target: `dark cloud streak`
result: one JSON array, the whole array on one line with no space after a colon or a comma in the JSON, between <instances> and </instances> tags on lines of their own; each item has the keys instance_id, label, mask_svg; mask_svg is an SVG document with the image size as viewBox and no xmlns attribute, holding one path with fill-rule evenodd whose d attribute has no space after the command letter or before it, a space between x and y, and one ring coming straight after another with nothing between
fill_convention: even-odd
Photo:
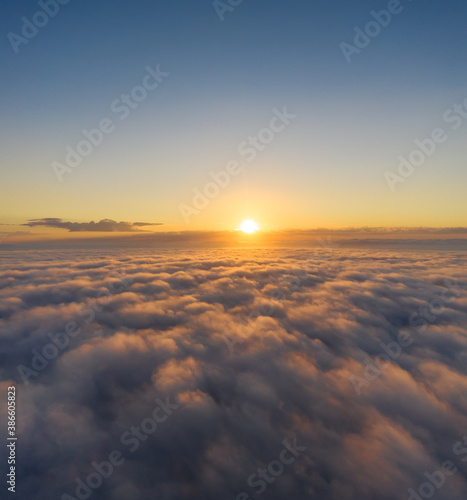
<instances>
[{"instance_id":1,"label":"dark cloud streak","mask_svg":"<svg viewBox=\"0 0 467 500\"><path fill-rule=\"evenodd\" d=\"M43 218L39 219L32 219L22 225L30 227L37 227L39 226L65 229L71 232L141 232L141 227L161 225L163 223L127 222L122 221L118 222L111 219L103 219L97 222L92 221L79 223L64 221L60 218Z\"/></svg>"}]
</instances>

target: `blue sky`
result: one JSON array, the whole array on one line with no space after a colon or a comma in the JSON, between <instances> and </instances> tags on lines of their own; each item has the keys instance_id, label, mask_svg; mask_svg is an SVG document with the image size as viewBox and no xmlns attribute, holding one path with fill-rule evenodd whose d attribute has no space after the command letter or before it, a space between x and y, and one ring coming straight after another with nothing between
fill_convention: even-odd
<instances>
[{"instance_id":1,"label":"blue sky","mask_svg":"<svg viewBox=\"0 0 467 500\"><path fill-rule=\"evenodd\" d=\"M0 88L3 99L1 130L5 145L2 154L2 221L16 224L30 218L57 217L80 221L103 218L164 222L167 228L185 229L178 205L192 201L193 189L209 182L209 170L221 170L229 160L238 159L237 144L269 123L273 109L286 107L298 118L265 149L254 163L190 223L190 229L228 229L244 216L255 216L269 228L364 225L447 225L460 225L465 203L461 187L466 181L463 132L450 133L448 142L393 194L385 183L384 171L397 169L397 158L414 150L414 140L428 137L434 128L443 124L443 112L467 96L466 39L467 4L460 1L434 2L402 1L403 11L348 64L338 45L343 42L352 43L355 25L364 28L373 10L387 9L388 2L302 1L246 0L220 20L211 1L85 1L71 0L15 54L6 35L21 32L23 15L29 19L41 8L37 2L1 1L1 53L3 73ZM50 163L64 160L66 146L79 143L82 128L91 129L109 115L111 102L140 83L147 65L171 73L168 77L64 182L58 183ZM434 207L444 205L442 214Z\"/></svg>"}]
</instances>

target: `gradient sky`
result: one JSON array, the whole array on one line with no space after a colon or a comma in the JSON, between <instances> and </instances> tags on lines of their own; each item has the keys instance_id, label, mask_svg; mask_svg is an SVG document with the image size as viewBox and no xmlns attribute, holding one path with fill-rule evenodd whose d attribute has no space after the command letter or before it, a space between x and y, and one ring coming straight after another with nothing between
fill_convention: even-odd
<instances>
[{"instance_id":1,"label":"gradient sky","mask_svg":"<svg viewBox=\"0 0 467 500\"><path fill-rule=\"evenodd\" d=\"M10 32L21 34L23 15L30 19L40 8L37 2L1 0L1 55L3 73L0 84L2 98L1 131L3 146L1 153L0 222L19 225L30 219L55 217L70 221L88 221L109 218L119 221L163 222L153 230L232 230L246 217L254 217L265 229L362 226L465 226L466 202L465 133L467 121L455 132L443 120L443 112L467 97L466 41L467 4L463 1L402 1L403 11L348 64L339 47L340 42L352 43L355 25L363 28L371 18L371 10L387 9L388 1L298 1L246 0L220 20L210 0L106 1L70 0L16 55L7 36ZM186 224L178 206L191 203L194 188L202 188L210 180L209 171L223 170L229 161L241 159L236 146L268 124L275 108L285 108L298 117L263 150L202 212ZM429 137L433 129L442 126L448 133L448 141L393 193L385 182L384 171L397 171L399 154L407 156L415 147L414 140ZM95 128L104 117L112 118L117 128L60 184L51 167L53 161L64 162L66 146L74 146L82 139L81 130ZM112 101L142 82L146 66L158 66L170 74L123 122L109 109Z\"/></svg>"}]
</instances>

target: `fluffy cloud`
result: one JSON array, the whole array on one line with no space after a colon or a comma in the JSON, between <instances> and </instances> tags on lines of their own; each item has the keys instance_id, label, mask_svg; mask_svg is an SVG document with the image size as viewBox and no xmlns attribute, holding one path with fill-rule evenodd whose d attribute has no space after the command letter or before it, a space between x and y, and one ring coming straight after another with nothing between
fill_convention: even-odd
<instances>
[{"instance_id":1,"label":"fluffy cloud","mask_svg":"<svg viewBox=\"0 0 467 500\"><path fill-rule=\"evenodd\" d=\"M467 495L465 455L455 446L467 436L467 255L463 252L399 252L359 250L228 250L192 251L49 251L5 252L0 269L0 317L2 394L13 382L18 388L18 497L33 500L76 496L77 477L84 481L94 470L92 463L106 461L113 450L121 452L124 461L88 498L108 500L258 498L258 490L267 487L261 497L273 500L286 498L336 500L405 499L422 484L449 459L459 470L436 489L436 499L461 500ZM285 445L292 447L295 439L302 452L277 475L249 486L248 480L261 469L277 463ZM58 346L42 367L31 363L55 339ZM18 365L34 371L19 374ZM166 409L167 400L178 408Z\"/></svg>"}]
</instances>

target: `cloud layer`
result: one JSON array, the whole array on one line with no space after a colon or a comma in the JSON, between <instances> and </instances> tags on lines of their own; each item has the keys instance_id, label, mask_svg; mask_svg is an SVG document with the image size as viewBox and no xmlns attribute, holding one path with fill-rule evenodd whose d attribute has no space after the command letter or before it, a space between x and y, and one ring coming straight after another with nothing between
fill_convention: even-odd
<instances>
[{"instance_id":1,"label":"cloud layer","mask_svg":"<svg viewBox=\"0 0 467 500\"><path fill-rule=\"evenodd\" d=\"M467 435L467 255L463 252L383 252L334 249L308 250L274 250L134 251L95 251L4 252L0 272L0 365L3 394L14 381L18 388L18 431L21 450L18 463L18 497L36 500L74 496L78 483L94 471L92 464L108 460L111 452L118 449L125 459L89 498L111 500L265 498L269 499L388 500L409 498L409 489L416 491L448 459L459 469L435 492L438 500L464 500L467 492L465 455L454 453L454 446ZM271 482L264 480L266 490L259 496L258 470L268 467L294 439L304 450ZM158 401L168 400L178 407L154 431L137 438L130 429L149 429ZM18 371L18 365L33 370L32 359L54 339L68 339L67 345L33 372ZM396 354L390 363L377 365L387 348ZM403 333L411 342L397 343Z\"/></svg>"},{"instance_id":2,"label":"cloud layer","mask_svg":"<svg viewBox=\"0 0 467 500\"><path fill-rule=\"evenodd\" d=\"M467 228L460 227L454 228L393 228L363 227L336 229L321 228L305 230L289 229L291 230L260 231L253 235L246 235L240 230L228 231L189 230L177 231L149 231L139 229L146 226L154 226L163 224L136 222L118 222L108 219L95 223L79 223L65 222L58 218L34 219L23 225L34 227L38 226L62 228L74 233L105 232L112 234L100 235L98 239L95 234L65 235L36 233L32 232L23 234L16 232L4 233L2 248L8 248L12 250L81 248L114 247L152 248L156 246L161 248L186 247L210 248L231 247L272 247L276 248L293 247L301 248L327 245L332 240L334 245L344 248L383 248L421 250L467 250Z\"/></svg>"}]
</instances>

